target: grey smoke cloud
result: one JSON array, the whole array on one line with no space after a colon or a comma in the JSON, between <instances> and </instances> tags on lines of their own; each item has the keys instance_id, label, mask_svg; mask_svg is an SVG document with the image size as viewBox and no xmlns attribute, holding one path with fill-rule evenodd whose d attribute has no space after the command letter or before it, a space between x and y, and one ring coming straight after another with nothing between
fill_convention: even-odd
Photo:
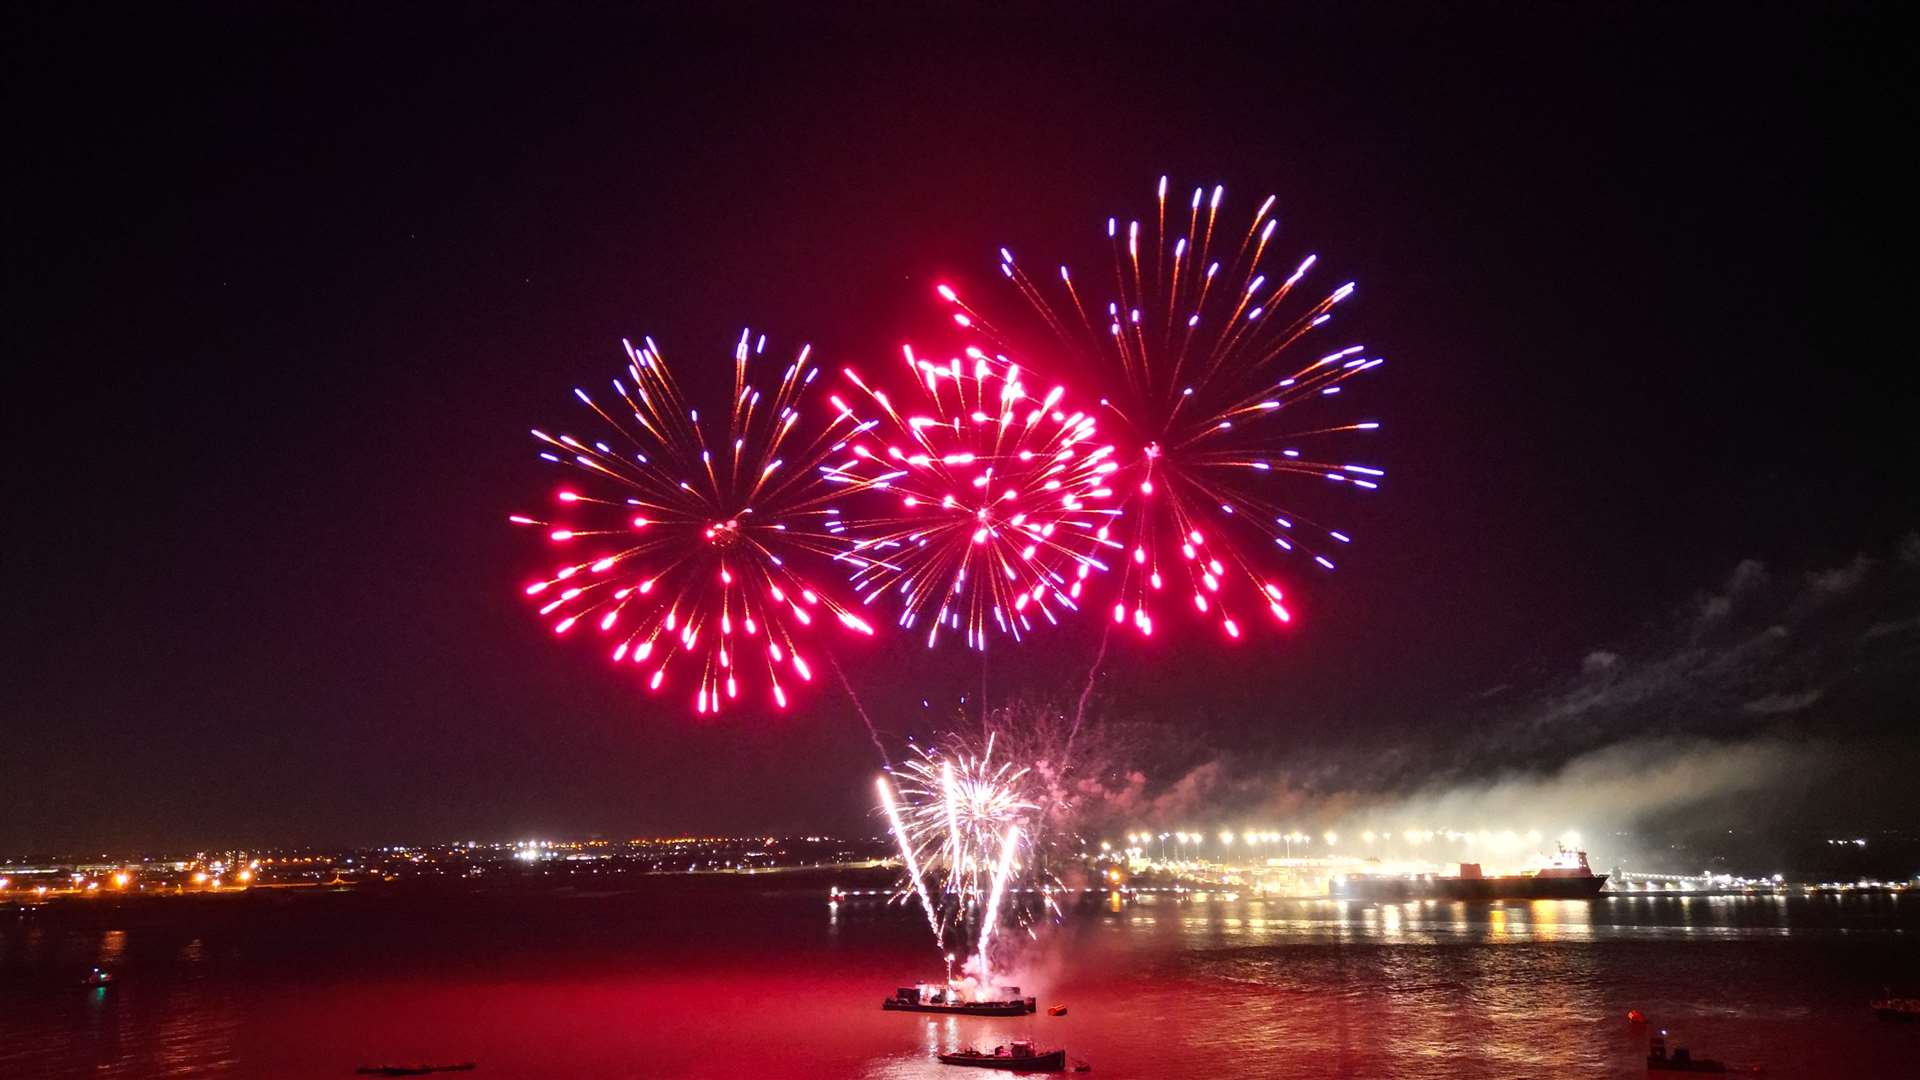
<instances>
[{"instance_id":1,"label":"grey smoke cloud","mask_svg":"<svg viewBox=\"0 0 1920 1080\"><path fill-rule=\"evenodd\" d=\"M1826 747L1777 739L1725 742L1690 739L1644 738L1607 746L1545 770L1516 769L1499 772L1484 780L1431 785L1404 797L1362 803L1346 815L1346 827L1483 829L1509 826L1630 830L1675 814L1736 797L1812 782L1825 776L1833 763Z\"/></svg>"},{"instance_id":2,"label":"grey smoke cloud","mask_svg":"<svg viewBox=\"0 0 1920 1080\"><path fill-rule=\"evenodd\" d=\"M1823 691L1816 689L1796 694L1785 694L1775 693L1743 704L1742 711L1754 715L1774 715L1797 712L1810 707L1818 702L1823 696Z\"/></svg>"},{"instance_id":3,"label":"grey smoke cloud","mask_svg":"<svg viewBox=\"0 0 1920 1080\"><path fill-rule=\"evenodd\" d=\"M1819 785L1839 774L1894 776L1919 767L1920 671L1920 535L1909 535L1887 557L1862 553L1831 567L1781 573L1754 559L1742 560L1715 586L1671 607L1626 641L1598 643L1568 663L1566 674L1528 686L1516 680L1407 725L1391 743L1342 746L1278 762L1249 762L1227 753L1175 774L1089 784L1078 794L1087 820L1172 829L1246 820L1316 829L1361 827L1477 829L1512 822L1590 830L1624 830L1697 819L1709 811L1736 805L1745 822L1796 817L1834 802Z\"/></svg>"},{"instance_id":4,"label":"grey smoke cloud","mask_svg":"<svg viewBox=\"0 0 1920 1080\"><path fill-rule=\"evenodd\" d=\"M1778 573L1755 558L1739 562L1719 585L1672 609L1631 640L1595 646L1567 676L1525 693L1506 695L1504 711L1474 715L1471 723L1487 737L1467 744L1467 757L1549 770L1598 748L1647 736L1693 736L1718 740L1888 734L1906 728L1920 702L1912 676L1920 661L1920 535L1902 539L1890 558L1860 553L1837 565L1795 573ZM1789 719L1799 725L1794 731L1774 730Z\"/></svg>"}]
</instances>

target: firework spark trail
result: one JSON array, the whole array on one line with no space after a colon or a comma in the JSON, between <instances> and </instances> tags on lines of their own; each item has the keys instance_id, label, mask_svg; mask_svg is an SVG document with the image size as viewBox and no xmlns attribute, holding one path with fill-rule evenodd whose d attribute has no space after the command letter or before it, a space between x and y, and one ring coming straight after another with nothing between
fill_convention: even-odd
<instances>
[{"instance_id":1,"label":"firework spark trail","mask_svg":"<svg viewBox=\"0 0 1920 1080\"><path fill-rule=\"evenodd\" d=\"M941 785L948 829L947 837L948 851L954 853L958 856L965 851L959 823L959 808L960 794L950 762L941 762ZM964 875L964 866L959 869Z\"/></svg>"},{"instance_id":2,"label":"firework spark trail","mask_svg":"<svg viewBox=\"0 0 1920 1080\"><path fill-rule=\"evenodd\" d=\"M1105 621L1094 660L1089 666L1086 679L1078 699L1072 723L1065 742L1063 768L1071 765L1073 744L1084 721L1085 714L1100 665L1106 655L1114 623Z\"/></svg>"},{"instance_id":3,"label":"firework spark trail","mask_svg":"<svg viewBox=\"0 0 1920 1080\"><path fill-rule=\"evenodd\" d=\"M892 766L890 757L876 727L851 683L840 666L836 657L831 649L826 649L825 654L856 712L863 722L881 760L883 767L890 770Z\"/></svg>"},{"instance_id":4,"label":"firework spark trail","mask_svg":"<svg viewBox=\"0 0 1920 1080\"><path fill-rule=\"evenodd\" d=\"M887 779L883 776L877 779L876 784L880 799L890 822L891 830L900 845L904 864L908 871L911 883L920 899L931 929L937 939L942 936L942 927L919 867L910 836L900 816Z\"/></svg>"},{"instance_id":5,"label":"firework spark trail","mask_svg":"<svg viewBox=\"0 0 1920 1080\"><path fill-rule=\"evenodd\" d=\"M1230 255L1213 250L1224 188L1196 189L1187 207L1169 207L1164 176L1145 238L1140 221L1106 223L1113 260L1113 298L1102 309L1088 302L1068 267L1060 266L1057 285L1044 286L1019 268L1010 250L1001 248L1000 271L1068 350L1111 376L1116 392L1100 402L1124 428L1124 472L1113 479L1129 528L1113 620L1152 635L1157 594L1185 586L1197 615L1217 620L1230 639L1240 637L1238 580L1283 624L1293 618L1268 557L1295 553L1327 572L1336 567L1330 553L1353 538L1277 501L1269 489L1279 477L1306 478L1355 490L1378 489L1385 471L1318 448L1329 436L1379 429L1375 420L1282 426L1312 403L1337 398L1348 380L1385 362L1356 345L1290 362L1355 288L1348 282L1313 300L1296 297L1319 258L1311 254L1289 271L1266 266L1277 223L1272 196L1261 205ZM945 284L937 288L961 328L1011 350L1018 345Z\"/></svg>"},{"instance_id":6,"label":"firework spark trail","mask_svg":"<svg viewBox=\"0 0 1920 1080\"><path fill-rule=\"evenodd\" d=\"M941 365L915 356L909 346L902 352L927 411L902 411L884 390L847 368L844 377L879 411L875 419L857 420L854 407L834 394L835 424L849 431L820 473L831 481L886 491L885 510L864 514L850 525L851 549L838 558L853 568L850 578L864 605L890 595L900 600L899 625L908 629L927 619L927 645L934 646L943 627L962 632L969 647L984 651L990 627L1019 640L1036 626L1035 618L1058 622L1056 610L1076 610L1088 574L1107 568L1096 552L1121 546L1109 536L1115 512L1100 504L1114 494L1107 479L1117 468L1109 445L1096 445L1094 416L1070 407L1060 386L1037 398L1029 396L1018 364L972 347Z\"/></svg>"},{"instance_id":7,"label":"firework spark trail","mask_svg":"<svg viewBox=\"0 0 1920 1080\"><path fill-rule=\"evenodd\" d=\"M806 346L784 368L774 389L768 393L754 387L750 369L764 366L765 336L743 331L734 348L733 387L722 443L709 444L699 411L686 400L650 337L638 348L626 341L626 378L612 381L612 406L577 388L574 393L620 444L534 430L545 460L579 471L582 479L557 491L554 519L519 513L509 519L516 525L544 528L557 547L588 550L524 588L560 636L588 620L608 639L613 661L644 666L649 690L658 690L683 657L694 670L692 701L699 713L716 712L738 696L742 678L761 678L777 708L788 705L783 672L805 683L813 677L797 637L823 613L851 632L872 635L871 625L788 562L817 558L826 561L846 550L845 525L831 500L850 491L846 484L827 484L818 468L849 425L838 417L810 439L796 433L805 392L819 373Z\"/></svg>"},{"instance_id":8,"label":"firework spark trail","mask_svg":"<svg viewBox=\"0 0 1920 1080\"><path fill-rule=\"evenodd\" d=\"M981 924L977 954L979 959L978 967L983 981L990 982L989 950L994 932L998 924L999 910L1016 854L1021 833L1019 825L1011 823L1007 828L1000 855L992 877L990 890Z\"/></svg>"}]
</instances>

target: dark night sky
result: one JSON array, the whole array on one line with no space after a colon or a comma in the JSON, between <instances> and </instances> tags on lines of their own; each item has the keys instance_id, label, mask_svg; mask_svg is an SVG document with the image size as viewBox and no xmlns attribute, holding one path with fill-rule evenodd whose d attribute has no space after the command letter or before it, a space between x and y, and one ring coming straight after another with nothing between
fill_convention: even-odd
<instances>
[{"instance_id":1,"label":"dark night sky","mask_svg":"<svg viewBox=\"0 0 1920 1080\"><path fill-rule=\"evenodd\" d=\"M7 226L9 507L0 735L0 852L149 843L387 841L565 832L844 827L861 822L873 754L843 698L825 688L794 714L697 723L578 647L555 647L514 586L544 556L502 520L548 487L525 429L576 420L569 390L615 374L621 337L651 333L675 360L719 362L742 324L843 361L886 354L935 315L927 290L942 275L985 282L998 243L1038 253L1083 251L1107 214L1147 206L1155 179L1227 184L1241 211L1277 192L1285 252L1314 250L1362 287L1347 325L1390 364L1365 401L1391 424L1378 454L1394 471L1389 492L1343 516L1364 539L1333 582L1303 587L1301 627L1223 652L1204 640L1116 654L1107 692L1122 707L1268 758L1436 727L1491 685L1543 685L1756 559L1789 575L1889 554L1920 522L1910 477L1915 377L1880 326L1910 301L1864 251L1899 242L1880 146L1910 141L1916 117L1903 37L1871 8L1757 18L1743 5L1599 17L1591 7L1495 16L1100 14L986 25L951 20L796 22L746 9L725 24L570 16L209 13L72 18L16 5L5 19L10 174ZM922 730L980 679L972 656L900 642L851 650L845 662L887 727ZM1089 623L991 661L995 694L1079 679L1097 635ZM1866 700L1862 733L1901 738L1909 714Z\"/></svg>"}]
</instances>

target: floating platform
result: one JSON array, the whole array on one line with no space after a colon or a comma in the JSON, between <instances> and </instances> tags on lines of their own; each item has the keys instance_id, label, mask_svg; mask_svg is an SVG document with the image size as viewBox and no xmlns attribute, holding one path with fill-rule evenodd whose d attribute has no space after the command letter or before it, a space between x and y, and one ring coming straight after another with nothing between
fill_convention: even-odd
<instances>
[{"instance_id":1,"label":"floating platform","mask_svg":"<svg viewBox=\"0 0 1920 1080\"><path fill-rule=\"evenodd\" d=\"M1018 987L1003 988L1010 996L1002 999L979 1001L964 1000L954 988L923 985L898 988L893 996L883 1000L882 1010L893 1011L992 1016L1018 1016L1037 1012L1037 998L1020 996Z\"/></svg>"}]
</instances>

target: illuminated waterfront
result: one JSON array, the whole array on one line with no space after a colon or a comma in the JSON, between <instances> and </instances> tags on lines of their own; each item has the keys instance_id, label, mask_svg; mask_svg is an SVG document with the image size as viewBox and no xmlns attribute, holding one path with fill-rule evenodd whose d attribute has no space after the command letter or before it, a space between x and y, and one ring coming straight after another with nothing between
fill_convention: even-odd
<instances>
[{"instance_id":1,"label":"illuminated waterfront","mask_svg":"<svg viewBox=\"0 0 1920 1080\"><path fill-rule=\"evenodd\" d=\"M235 850L152 856L16 859L0 862L0 898L28 904L70 898L232 892L251 888L344 887L485 879L574 879L662 873L737 873L870 864L885 848L876 840L846 840L825 836L766 836L564 840L470 841L333 850Z\"/></svg>"},{"instance_id":2,"label":"illuminated waterfront","mask_svg":"<svg viewBox=\"0 0 1920 1080\"><path fill-rule=\"evenodd\" d=\"M737 837L569 838L450 842L340 849L234 849L153 855L14 857L0 861L0 901L24 904L121 896L233 893L249 889L593 880L657 874L751 873L831 868L898 871L897 849L886 838L806 835ZM1327 897L1329 881L1340 874L1447 874L1457 872L1463 855L1484 858L1487 873L1524 872L1546 862L1539 830L1488 833L1477 852L1472 834L1416 833L1350 835L1246 829L1238 831L1121 832L1109 840L1090 840L1076 852L1061 881L1075 890L1173 891L1303 898ZM1801 838L1792 845L1802 852L1838 854L1796 862L1791 873L1765 873L1722 854L1703 854L1704 869L1683 869L1670 857L1659 867L1644 859L1595 869L1610 874L1608 893L1807 893L1920 889L1920 875L1899 873L1917 849L1906 834L1886 834L1869 845L1867 838ZM858 890L867 879L855 873L836 884ZM1556 839L1577 844L1581 837L1570 832Z\"/></svg>"}]
</instances>

